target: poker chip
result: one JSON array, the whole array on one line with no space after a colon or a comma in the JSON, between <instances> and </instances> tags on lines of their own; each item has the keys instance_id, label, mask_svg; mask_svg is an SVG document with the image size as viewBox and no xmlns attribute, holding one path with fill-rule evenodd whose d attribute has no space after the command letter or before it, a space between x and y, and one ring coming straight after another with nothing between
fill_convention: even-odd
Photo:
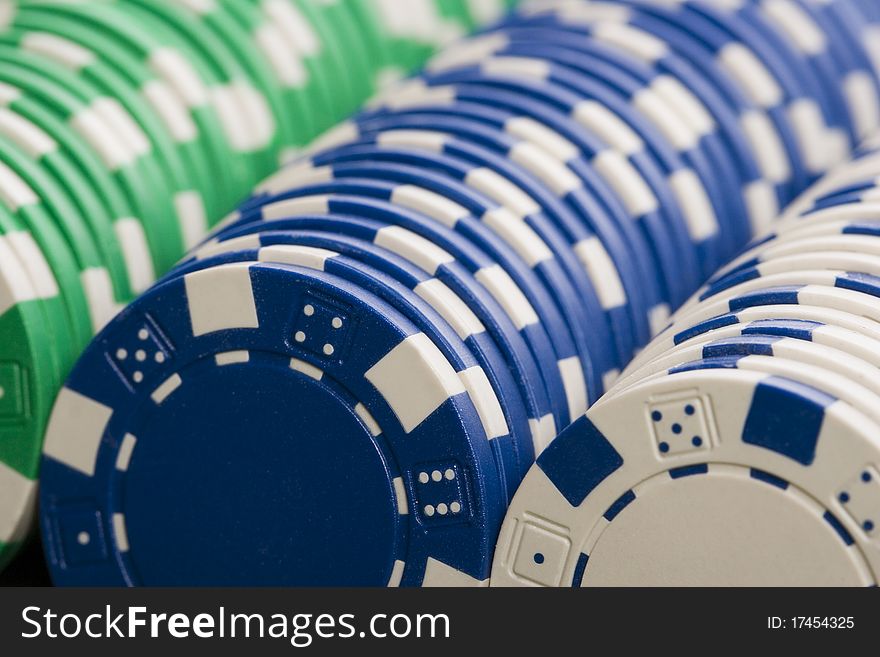
<instances>
[{"instance_id":1,"label":"poker chip","mask_svg":"<svg viewBox=\"0 0 880 657\"><path fill-rule=\"evenodd\" d=\"M643 382L598 405L562 433L541 456L520 487L503 526L492 574L492 585L583 586L606 585L821 585L869 586L876 584L876 550L864 527L872 528L871 505L876 478L877 438L877 425L852 405L797 379L755 371L721 367L725 364L704 359ZM587 458L593 467L582 467Z\"/></svg>"},{"instance_id":2,"label":"poker chip","mask_svg":"<svg viewBox=\"0 0 880 657\"><path fill-rule=\"evenodd\" d=\"M47 271L39 268L40 262L27 260L35 250L30 234L14 222L12 216L4 208L0 213L0 282L3 302L0 317L3 357L0 404L3 410L2 447L0 462L0 478L4 494L4 503L0 512L0 564L5 565L26 536L37 493L36 481L45 422L55 394L55 385L61 381L60 354L53 353L49 325L50 317L48 307L58 300L58 291L50 274L37 278L32 277ZM32 372L40 372L42 376L34 377Z\"/></svg>"},{"instance_id":3,"label":"poker chip","mask_svg":"<svg viewBox=\"0 0 880 657\"><path fill-rule=\"evenodd\" d=\"M262 179L306 147L321 132L347 116L389 79L385 73L391 66L410 71L438 44L431 39L399 60L392 41L418 39L414 33L389 34L374 3L297 0L186 2L123 0L71 3L48 0L24 0L5 5L0 15L0 205L2 215L4 355L0 367L0 426L5 444L0 464L5 501L0 520L0 562L10 559L32 525L39 451L54 396L89 342L125 305L146 292ZM533 455L533 440L544 446L573 415L553 417L544 390L534 389L529 403L510 406L510 411L528 407L533 414L519 422L518 436ZM435 12L462 34L496 18L498 13L471 14L470 5L438 3ZM508 395L524 390L500 364L491 371L497 382L506 372ZM517 482L531 457L510 466ZM519 363L536 369L519 342Z\"/></svg>"},{"instance_id":4,"label":"poker chip","mask_svg":"<svg viewBox=\"0 0 880 657\"><path fill-rule=\"evenodd\" d=\"M195 261L179 269L179 275L185 275L223 263L256 261L267 262L279 261L328 272L356 283L384 299L415 322L455 368L475 406L496 457L503 483L512 489L521 475L520 455L530 463L535 452L531 428L537 425L538 419L527 420L524 411L525 405L495 342L486 335L485 327L460 298L446 286L433 285L431 292L424 292L431 284L411 290L407 284L398 279L399 270L379 269L329 249L325 242L319 246L305 245L298 240L287 244L277 244L258 250L236 248L228 243L226 249L215 249L212 257ZM502 405L501 398L511 403Z\"/></svg>"},{"instance_id":5,"label":"poker chip","mask_svg":"<svg viewBox=\"0 0 880 657\"><path fill-rule=\"evenodd\" d=\"M162 283L125 310L113 324L124 331L102 333L106 352L92 352L108 375L97 379L84 359L78 364L61 393L47 435L42 478L59 484L43 491L42 529L53 553L66 555L55 576L60 584L84 579L107 584L254 582L256 573L249 567L230 568L231 551L214 552L215 559L204 558L215 537L201 529L207 521L226 534L242 557L257 543L276 557L262 561L263 583L276 583L282 570L290 583L418 584L486 580L491 546L503 509L501 483L481 420L462 380L434 342L379 298L339 277L293 266L239 263L210 268ZM338 540L293 551L287 548L290 532L310 522L319 507L322 521L342 532ZM262 521L256 511L281 494L289 500L283 524ZM181 545L163 565L145 543L177 535ZM163 473L162 501L156 498L155 466L164 471L168 450L177 450L176 469L180 489L176 491L171 472ZM197 412L194 403L214 418L193 434L194 427L179 424L180 413ZM270 490L257 486L251 504L240 506L237 479L250 488L256 479L273 482ZM201 503L193 498L192 469L202 470L215 485L197 488ZM186 489L190 498L185 515L166 512ZM238 279L241 296L234 302L223 280ZM174 438L173 425L190 434L185 448ZM118 422L121 434L115 443L101 438ZM92 509L80 506L85 490L93 491ZM266 415L259 410L274 396L276 411ZM231 438L245 434L260 438L260 445ZM241 509L236 524L227 523L232 506ZM230 432L220 443L233 451L218 452L218 432ZM277 477L266 472L267 459L277 464ZM334 477L340 458L349 475ZM289 563L280 568L276 558L284 551ZM252 424L256 413L266 420L262 428ZM356 339L360 331L372 334L367 343ZM216 496L225 490L230 497L224 505ZM78 430L68 423L76 417L83 423ZM218 324L220 306L230 311ZM188 525L193 531L190 540L182 539ZM124 502L110 490L125 490ZM84 442L75 447L69 439L74 435ZM222 466L223 477L207 474ZM205 395L207 386L220 396Z\"/></svg>"},{"instance_id":6,"label":"poker chip","mask_svg":"<svg viewBox=\"0 0 880 657\"><path fill-rule=\"evenodd\" d=\"M378 586L877 585L880 509L880 60L874 43L880 18L871 2L655 0L178 0L19 0L0 11L0 329L7 338L0 364L0 484L11 491L0 510L0 563L9 560L37 523L52 581L70 586Z\"/></svg>"},{"instance_id":7,"label":"poker chip","mask_svg":"<svg viewBox=\"0 0 880 657\"><path fill-rule=\"evenodd\" d=\"M861 178L872 149L866 146L862 156L805 192L770 230L719 272L673 315L669 326L637 356L610 391L543 451L525 478L509 508L496 550L492 585L571 586L622 585L748 585L821 584L824 577L853 586L876 586L878 494L877 385L878 292L877 223L870 179ZM817 550L827 540L827 548L790 560L783 557L788 539ZM846 463L854 454L837 439L859 441L865 451ZM736 546L728 533L734 525L740 541ZM791 515L787 521L771 519L777 512ZM837 429L844 416L851 427Z\"/></svg>"},{"instance_id":8,"label":"poker chip","mask_svg":"<svg viewBox=\"0 0 880 657\"><path fill-rule=\"evenodd\" d=\"M395 185L380 198L427 215L428 220L418 215L408 215L411 220L399 225L430 241L450 254L473 274L514 320L539 364L540 372L558 428L566 426L572 420L569 399L577 399L577 381L565 385L570 360L576 357L573 339L564 319L564 305L560 308L554 300L564 304L572 297L572 287L540 237L505 208L450 178L409 166L369 160L364 164L352 161L314 168L309 165L292 167L269 179L260 189L263 193L278 188L286 190L279 195L279 200L293 193L322 193L352 189L315 181L351 181L362 195L373 180L388 181ZM449 234L450 229L467 237L465 242ZM385 220L406 218L400 214L386 214ZM290 186L296 178L303 184L299 189ZM602 372L611 367L603 360Z\"/></svg>"}]
</instances>

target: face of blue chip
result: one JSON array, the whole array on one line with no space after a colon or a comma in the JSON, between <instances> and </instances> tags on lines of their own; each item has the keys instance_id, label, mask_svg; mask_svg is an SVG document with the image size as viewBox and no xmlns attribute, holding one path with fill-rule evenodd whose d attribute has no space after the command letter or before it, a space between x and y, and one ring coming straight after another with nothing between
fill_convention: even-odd
<instances>
[{"instance_id":1,"label":"face of blue chip","mask_svg":"<svg viewBox=\"0 0 880 657\"><path fill-rule=\"evenodd\" d=\"M454 369L430 341L399 313L363 289L330 275L283 265L228 264L172 279L153 289L111 323L83 357L58 400L46 443L43 470L43 531L51 537L50 568L57 583L237 585L320 584L411 585L448 581L477 583L488 578L489 547L503 513L500 479L479 417ZM93 502L81 505L87 490Z\"/></svg>"}]
</instances>

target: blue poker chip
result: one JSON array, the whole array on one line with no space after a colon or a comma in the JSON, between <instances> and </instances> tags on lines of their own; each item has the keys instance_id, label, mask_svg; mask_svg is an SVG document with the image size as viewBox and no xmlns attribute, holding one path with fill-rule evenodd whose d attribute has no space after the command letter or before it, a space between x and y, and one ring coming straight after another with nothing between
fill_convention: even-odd
<instances>
[{"instance_id":1,"label":"blue poker chip","mask_svg":"<svg viewBox=\"0 0 880 657\"><path fill-rule=\"evenodd\" d=\"M754 233L776 216L767 186L776 198L775 208L786 202L791 175L788 153L770 121L756 108L698 44L679 37L663 23L643 18L638 22L649 28L656 27L657 33L650 33L637 25L600 22L588 27L576 21L561 21L547 26L581 33L586 30L592 39L622 52L683 81L688 91L696 95L711 109L746 186L744 191ZM666 42L663 35L672 40Z\"/></svg>"},{"instance_id":2,"label":"blue poker chip","mask_svg":"<svg viewBox=\"0 0 880 657\"><path fill-rule=\"evenodd\" d=\"M394 204L413 209L444 225L439 227L430 222L426 227L430 240L448 242L442 233L450 226L484 253L501 268L474 272L478 279L491 288L499 302L510 307L545 374L559 372L567 379L567 362L575 350L570 330L564 318L577 296L567 276L550 248L528 223L519 219L504 207L458 180L437 172L394 162L385 150L376 154L372 148L357 148L358 160L348 148L342 161L314 168L308 163L282 171L267 183L260 197L267 191L281 190L280 198L288 191L306 185L314 179L334 181L356 186L358 194L384 199ZM601 349L593 354L595 371L601 375L603 384L620 373L613 350ZM550 397L563 400L574 391L564 394L562 379L556 376L547 381ZM610 334L603 335L598 324L590 334L597 345L611 344ZM375 189L376 180L388 185L383 192ZM559 427L569 422L557 416ZM540 216L531 216L530 221L539 222ZM500 271L509 276L502 281ZM321 190L343 189L332 186ZM438 204L437 195L445 200Z\"/></svg>"},{"instance_id":3,"label":"blue poker chip","mask_svg":"<svg viewBox=\"0 0 880 657\"><path fill-rule=\"evenodd\" d=\"M423 213L378 200L335 193L350 188L351 183L333 182L290 188L281 195L279 202L249 209L239 220L239 225L254 221L272 221L275 226L298 215L310 215L319 206L322 212L336 210L338 229L353 230L356 237L376 243L382 236L381 229L386 226L401 226L429 240L447 252L486 285L495 290L496 298L514 306L523 316L523 329L528 328L528 335L543 365L542 374L559 426L582 411L599 394L585 384L584 374L592 374L592 368L584 368L565 322L556 315L551 300L543 296L533 283L532 292L538 295L526 296L524 288L519 288L517 280L529 280L527 268L513 257L510 270L499 270L495 261L469 241ZM546 318L536 322L530 317L538 307L550 312ZM340 217L370 219L371 223L349 221L342 227ZM552 340L552 351L547 349L543 335L545 326ZM532 297L540 302L541 306L529 307ZM223 235L228 236L235 234L231 225ZM508 277L508 271L514 271L516 278Z\"/></svg>"},{"instance_id":4,"label":"blue poker chip","mask_svg":"<svg viewBox=\"0 0 880 657\"><path fill-rule=\"evenodd\" d=\"M523 194L522 190L490 169L478 166L451 155L415 148L399 148L367 142L338 148L320 154L311 159L313 165L361 158L368 154L373 161L388 161L423 168L454 177L483 192L498 202L512 201L511 210L519 220L527 221L534 216L542 214L541 206ZM566 321L583 362L576 367L583 370L582 377L587 386L587 390L602 389L597 370L593 365L591 354L602 344L597 342L598 335L589 324L575 325L576 320L586 321L585 311L589 307L583 299L595 298L588 285L584 270L571 248L563 242L564 236L548 233L540 233L546 239L556 241L551 244L573 287L582 297L566 299L560 307L566 314ZM544 197L546 202L563 215L568 215L563 206L536 183L523 177L523 183L531 185ZM528 224L537 230L542 226L550 226L544 221ZM510 169L507 162L495 162L500 169ZM629 345L625 340L631 336L627 334L620 339ZM587 395L579 395L579 399L587 400Z\"/></svg>"},{"instance_id":5,"label":"blue poker chip","mask_svg":"<svg viewBox=\"0 0 880 657\"><path fill-rule=\"evenodd\" d=\"M401 130L410 133L430 134L418 129L428 120L432 128L431 134L454 137L450 145L467 143L472 145L471 150L484 147L506 158L538 182L546 181L549 192L555 195L580 218L586 218L589 230L602 221L602 210L588 190L581 186L576 176L562 163L555 161L525 142L514 142L490 127L455 116L420 114L416 116L400 116L393 114L356 122L361 139L379 141ZM608 336L628 325L628 313L621 312L620 306L625 305L626 289L616 269L609 266L607 254L601 253L601 258L586 256L588 244L594 252L601 252L605 246L595 242L596 237L569 230L565 231L569 236L561 235L539 215L531 218L530 223L542 238L555 245L574 240L574 249L579 259L585 262L595 295L583 295L583 288L579 288L579 298L589 318L606 318L589 321L590 330L602 331L598 324L608 321ZM480 159L474 161L492 163L491 159ZM597 271L595 261L603 267ZM558 185L558 190L552 189L554 184ZM567 251L565 246L556 247Z\"/></svg>"},{"instance_id":6,"label":"blue poker chip","mask_svg":"<svg viewBox=\"0 0 880 657\"><path fill-rule=\"evenodd\" d=\"M632 26L599 22L594 29L584 23L559 21L539 27L513 27L500 32L506 43L547 42L579 53L600 70L610 68L620 71L650 87L679 109L692 123L718 171L714 178L719 178L742 209L753 235L778 215L781 199L780 191L762 176L756 155L752 151L741 123L748 119L738 116L700 71L668 48L662 41ZM604 79L614 85L615 76L609 73ZM486 40L498 40L494 33Z\"/></svg>"},{"instance_id":7,"label":"blue poker chip","mask_svg":"<svg viewBox=\"0 0 880 657\"><path fill-rule=\"evenodd\" d=\"M560 47L556 40L548 43L526 43L510 47L499 60L483 59L480 69L493 70L502 62L502 72L520 76L535 68L535 62L544 62L546 69L540 72L549 86L575 93L569 109L576 121L585 115L583 101L592 101L601 105L605 114L617 117L643 144L647 158L631 158L658 199L657 222L665 218L668 225L685 225L697 243L713 241L723 248L746 239L741 226L747 226L740 196L721 189L719 173L713 174L710 160L727 161L714 150L715 141L701 138L688 123L682 121L677 108L670 106L666 99L627 74L591 57L582 50L572 51ZM649 214L639 220L643 223L651 218ZM593 126L594 118L586 123Z\"/></svg>"},{"instance_id":8,"label":"blue poker chip","mask_svg":"<svg viewBox=\"0 0 880 657\"><path fill-rule=\"evenodd\" d=\"M405 109L395 109L392 116L406 122L433 119L446 122L447 130L458 136L466 136L472 143L504 153L524 167L531 167L537 176L543 176L551 191L556 190L591 230L604 237L605 242L613 245L615 252L622 253L627 245L639 255L633 264L640 276L654 278L657 273L648 266L651 257L649 249L620 199L589 162L580 156L578 149L564 137L546 124L555 122L554 114L533 103L527 103L528 115L497 107L498 100L522 106L522 99L499 90L477 90L471 94L467 84L455 87L464 96L470 95L471 99L437 105L431 102L414 101ZM612 307L620 303L621 294L619 276L607 277L599 283L606 304ZM382 110L360 115L358 123L386 118L388 113ZM536 214L526 218L531 224L546 225L543 216ZM482 104L487 95L497 102L492 105ZM659 308L661 318L665 318L668 309ZM351 123L342 131L350 130Z\"/></svg>"},{"instance_id":9,"label":"blue poker chip","mask_svg":"<svg viewBox=\"0 0 880 657\"><path fill-rule=\"evenodd\" d=\"M438 152L457 161L460 177L499 202L507 199L520 207L519 215L530 218L538 214L539 220L530 224L552 248L555 255L567 273L578 295L578 301L573 308L574 316L572 331L583 358L590 359L589 334L597 323L605 323L605 315L613 322L615 338L621 359L625 361L649 334L646 323L639 322L645 317L635 283L636 279L628 260L615 260L609 264L605 246L573 210L567 206L532 173L517 164L476 144L433 131L404 131L380 132L365 136L349 146L372 145L395 150L412 164ZM613 300L600 299L599 292L618 282Z\"/></svg>"},{"instance_id":10,"label":"blue poker chip","mask_svg":"<svg viewBox=\"0 0 880 657\"><path fill-rule=\"evenodd\" d=\"M248 245L259 248L281 244L296 244L329 249L356 259L391 275L416 293L436 306L442 303L451 307L459 317L454 317L457 326L467 323L483 328L500 351L518 389L528 418L530 440L518 442L518 453L526 467L557 433L556 424L538 365L524 339L506 310L474 276L451 256L432 243L422 245L426 240L404 228L378 228L377 235L388 235L383 247L344 234L346 228L363 229L368 220L340 221L335 216L324 231L315 230L315 226L324 223L318 218L304 217L302 222L313 227L308 231L290 231L266 230L267 226L258 224L245 225L235 231L236 237L216 243L208 250L220 254ZM469 336L466 341L483 339L478 334ZM296 219L281 222L289 225L299 223ZM524 438L523 432L514 432L514 438ZM457 329L464 336L467 325ZM474 351L489 352L488 348L480 347Z\"/></svg>"},{"instance_id":11,"label":"blue poker chip","mask_svg":"<svg viewBox=\"0 0 880 657\"><path fill-rule=\"evenodd\" d=\"M506 274L492 268L488 271L472 271L435 243L405 228L378 227L376 237L389 234L382 247L373 247L371 243L355 238L338 235L350 224L336 220L332 228L340 242L339 247L346 246L370 262L384 262L372 249L378 248L384 256L402 261L422 272L427 281L448 286L463 299L485 325L504 353L530 411L529 416L536 426L535 439L541 444L556 434L556 422L541 371L541 366L553 368L556 364L550 341L533 308L522 291ZM317 186L303 186L303 193L328 193L361 196L378 199L424 210L425 214L438 221L444 218L440 213L432 214L438 206L465 220L468 211L429 190L401 186L385 181L360 178L343 178ZM231 228L218 234L214 241L195 252L197 257L213 248L213 243L228 240ZM277 239L284 235L274 231L259 234L259 243L264 246L268 238ZM244 240L255 224L246 224L234 233ZM416 277L413 284L424 285L425 281ZM356 223L356 231L363 232L363 223ZM272 227L256 225L257 229L267 230ZM282 198L294 198L287 193ZM283 200L277 194L274 201Z\"/></svg>"},{"instance_id":12,"label":"blue poker chip","mask_svg":"<svg viewBox=\"0 0 880 657\"><path fill-rule=\"evenodd\" d=\"M376 116L359 120L357 124L362 131L367 131L384 122L396 122L405 126L418 126L420 121L428 121L433 129L448 132L503 153L526 167L530 167L559 188L560 194L605 244L609 243L608 250L617 250L618 232L631 252L636 253L636 261L652 265L651 270L663 274L666 288L677 294L690 281L699 280L693 246L682 223L670 225L662 221L660 213L650 213L634 222L607 184L586 161L577 166L568 153L569 160L557 160L563 168L557 173L557 166L547 167L546 156L539 152L530 157L534 148L541 148L539 143L502 132L506 124L512 123L512 129L524 132L528 129L512 115L493 108L483 108L467 101L447 106L425 106L408 110L397 110L389 116ZM673 307L680 301L667 294ZM587 172L592 174L585 179L580 176ZM475 117L469 116L473 107ZM580 183L572 182L574 178L580 179ZM544 165L545 172L537 172ZM643 277L650 274L640 272ZM494 116L486 116L487 111Z\"/></svg>"},{"instance_id":13,"label":"blue poker chip","mask_svg":"<svg viewBox=\"0 0 880 657\"><path fill-rule=\"evenodd\" d=\"M519 394L501 402L522 404L528 423L527 431L522 431L517 422L511 422L519 458L527 466L556 433L556 425L537 365L522 337L502 307L476 279L447 253L410 231L398 227L390 228L368 220L352 218L303 216L276 222L284 226L308 225L310 230L275 230L275 222L247 224L236 229L233 236L222 236L185 265L191 266L205 257L278 245L298 245L333 251L389 275L425 300L443 316L479 358L491 364L491 378L497 378L501 387L517 386ZM374 231L382 247L344 233ZM493 354L499 350L503 363Z\"/></svg>"},{"instance_id":14,"label":"blue poker chip","mask_svg":"<svg viewBox=\"0 0 880 657\"><path fill-rule=\"evenodd\" d=\"M880 580L880 560L873 549L880 510L872 501L870 484L877 476L871 464L878 460L877 423L845 401L796 379L743 369L730 369L724 359L698 362L652 378L594 406L550 444L527 475L506 516L496 550L491 582L493 586L714 585L832 585L873 586Z\"/></svg>"},{"instance_id":15,"label":"blue poker chip","mask_svg":"<svg viewBox=\"0 0 880 657\"><path fill-rule=\"evenodd\" d=\"M672 212L680 210L649 153L626 151L612 147L611 135L616 134L627 125L616 113L602 113L601 122L607 134L600 134L598 121L579 121L577 113L582 95L550 82L529 76L514 76L504 72L484 71L479 65L435 73L426 73L421 78L432 88L455 84L458 98L466 95L468 101L489 103L522 113L542 122L572 141L590 164L615 191L635 223L648 222L656 226L664 224L662 213L665 208ZM650 318L654 317L660 307L668 311L683 295L679 285L673 285L672 290L662 286L655 292L646 291ZM637 232L629 235L625 245L635 252L636 261L650 262L652 256L649 247ZM620 272L622 256L614 256L612 231L598 232L601 226L596 224L597 234L612 255ZM657 277L656 268L648 274L642 273L643 282ZM645 171L655 184L649 185L645 179ZM618 223L617 232L623 230ZM629 108L617 107L622 111ZM611 123L606 119L614 117Z\"/></svg>"},{"instance_id":16,"label":"blue poker chip","mask_svg":"<svg viewBox=\"0 0 880 657\"><path fill-rule=\"evenodd\" d=\"M830 34L828 45L837 65L844 69L840 79L846 97L852 123L861 139L867 138L876 132L880 123L880 82L878 78L877 51L872 36L872 21L862 14L859 2L816 3L809 0L797 0L802 10L807 12ZM875 3L868 2L872 11L876 11Z\"/></svg>"},{"instance_id":17,"label":"blue poker chip","mask_svg":"<svg viewBox=\"0 0 880 657\"><path fill-rule=\"evenodd\" d=\"M808 73L799 75L791 69L796 68L795 61L782 58L762 36L757 34L740 18L703 3L691 1L672 13L673 18L701 37L709 36L704 27L718 27L720 40L707 39L718 56L722 57L734 47L752 55L749 62L740 59L736 66L740 67L739 77L743 80L746 73L761 77L772 85L774 98L767 97L768 104L776 105L772 111L780 111L791 124L797 139L797 154L807 174L806 184L811 183L841 161L844 153L830 131L826 115L816 97L804 91L805 86L812 86L813 80ZM725 58L730 66L730 55ZM770 88L765 87L761 93ZM816 91L818 97L822 92Z\"/></svg>"},{"instance_id":18,"label":"blue poker chip","mask_svg":"<svg viewBox=\"0 0 880 657\"><path fill-rule=\"evenodd\" d=\"M630 281L625 290L636 321L637 337L641 343L650 335L651 324L656 325L655 317L668 315L669 307L662 299L662 293L654 272L647 265L650 261L650 253L643 244L637 230L632 226L628 240L621 242L620 224L610 225L605 222L595 225L604 231L600 236L604 249L611 251L620 277ZM562 113L539 101L529 98L521 92L510 92L490 85L461 83L453 86L434 87L445 93L453 91L458 99L466 102L481 103L515 112L549 128L569 141L582 153L595 155L601 152L606 159L605 164L612 160L612 167L626 168L630 166L624 157L609 149ZM584 181L596 172L579 171L579 164L592 169L597 162L582 159L565 161ZM640 252L635 258L626 252L634 248ZM633 285L639 277L644 291ZM570 230L578 230L567 221ZM581 225L582 236L587 228ZM652 208L656 199L651 198Z\"/></svg>"},{"instance_id":19,"label":"blue poker chip","mask_svg":"<svg viewBox=\"0 0 880 657\"><path fill-rule=\"evenodd\" d=\"M849 133L852 145L856 145L880 128L880 99L878 82L871 73L863 52L861 58L853 54L845 20L840 20L840 14L836 9L806 0L792 0L784 3L769 4L761 6L765 19L800 52L816 71L820 82L827 91L829 101L834 105L834 111L840 113Z\"/></svg>"},{"instance_id":20,"label":"blue poker chip","mask_svg":"<svg viewBox=\"0 0 880 657\"><path fill-rule=\"evenodd\" d=\"M56 402L46 441L40 492L42 535L53 580L60 585L385 585L478 584L487 580L491 551L504 510L504 492L480 418L453 367L412 323L376 296L337 277L294 267L253 263L226 265L173 279L151 289L118 315L86 350Z\"/></svg>"},{"instance_id":21,"label":"blue poker chip","mask_svg":"<svg viewBox=\"0 0 880 657\"><path fill-rule=\"evenodd\" d=\"M727 37L709 24L699 36L674 20L675 15L657 6L629 1L622 9L626 12L625 23L640 29L667 44L671 50L702 72L707 80L716 87L730 107L736 108L736 113L745 119L743 123L750 146L758 158L764 177L775 184L782 197L783 204L794 198L806 184L807 176L802 165L797 147L797 139L787 118L774 106L759 105L742 85L742 81L734 78L724 69L707 38L714 38L715 43L724 43ZM557 15L551 13L547 15L529 17L529 25L540 25L542 21L553 24Z\"/></svg>"},{"instance_id":22,"label":"blue poker chip","mask_svg":"<svg viewBox=\"0 0 880 657\"><path fill-rule=\"evenodd\" d=\"M586 161L563 160L550 151L542 150L539 141L525 139L502 132L497 126L485 121L485 114L479 111L474 119L468 115L471 103L458 103L447 107L426 107L356 120L357 127L363 135L384 129L416 127L426 120L433 130L445 132L500 153L554 188L562 200L599 236L606 235L615 227L624 226L619 231L627 244L639 253L648 252L655 269L665 275L671 272L675 259L675 281L671 287L677 291L691 275L698 281L692 245L680 231L661 223L658 213L647 214L634 222L615 194L601 177L595 174ZM521 133L530 130L534 125L508 118ZM633 222L644 235L639 237L630 226ZM677 250L671 242L674 236L680 237ZM594 174L586 179L580 177L587 172ZM535 130L534 138L544 134Z\"/></svg>"},{"instance_id":23,"label":"blue poker chip","mask_svg":"<svg viewBox=\"0 0 880 657\"><path fill-rule=\"evenodd\" d=\"M578 354L563 311L576 298L568 278L553 260L543 257L521 259L520 255L529 256L529 250L515 252L505 244L499 235L515 235L515 231L507 231L505 224L517 225L517 220L496 208L489 210L480 221L463 213L454 220L454 231L446 226L453 223L449 218L443 219L430 205L422 206L417 198L413 205L417 212L387 212L381 220L404 227L431 241L450 253L492 291L495 297L520 318L518 322L537 359L542 365L542 377L554 408L558 426L564 426L589 390L584 390ZM440 193L453 180L418 168L379 160L365 148L363 161L355 159L303 170L283 172L285 190L278 198L348 189L362 178L345 179L346 174L359 176L380 175L409 186L432 185L433 193ZM321 179L338 175L343 181L307 184L315 171ZM299 184L292 183L300 172L308 179ZM365 196L365 189L359 185L358 193Z\"/></svg>"},{"instance_id":24,"label":"blue poker chip","mask_svg":"<svg viewBox=\"0 0 880 657\"><path fill-rule=\"evenodd\" d=\"M716 22L723 21L736 26L736 34L751 44L761 44L766 50L766 56L773 54L778 58L769 60L771 64L776 60L791 73L802 93L817 103L823 114L833 137L840 146L841 161L847 158L858 139L851 125L833 59L827 48L818 48L823 36L818 25L810 24L809 16L798 12L798 7L795 2L757 5L748 3L734 9L714 7L702 0L689 0L687 5Z\"/></svg>"},{"instance_id":25,"label":"blue poker chip","mask_svg":"<svg viewBox=\"0 0 880 657\"><path fill-rule=\"evenodd\" d=\"M650 85L656 74L632 65L620 67L621 56L609 60L609 49L587 39L579 39L580 43L595 46L592 51L581 45L575 46L561 43L557 35L551 33L539 47L523 40L511 53L550 59L564 68L562 77L568 78L570 72L577 72L583 79L576 84L563 84L581 95L593 98L608 108L635 110L626 112L631 128L637 131L665 175L675 203L659 195L664 215L669 215L671 225L682 223L692 242L716 239L723 250L746 241L750 224L739 188L735 184L738 175L730 156L726 153L714 126L695 122L693 96L670 99L671 90L655 89ZM699 108L701 120L709 114L705 108ZM682 101L689 103L684 114ZM671 83L666 79L661 82L668 87Z\"/></svg>"},{"instance_id":26,"label":"blue poker chip","mask_svg":"<svg viewBox=\"0 0 880 657\"><path fill-rule=\"evenodd\" d=\"M407 317L431 340L454 367L475 405L491 445L508 495L512 495L526 467L534 458L533 438L521 394L497 346L485 332L485 328L472 315L468 315L463 303L449 293L444 300L440 291L430 300L424 299L404 282L397 276L402 270L385 266L381 269L330 249L320 237L296 238L291 234L292 244L278 244L256 249L252 241L246 244L230 243L216 245L211 256L187 262L168 276L183 276L212 267L235 262L271 262L294 265L326 272L358 285L378 296ZM314 219L324 219L327 226L331 225L335 217L328 215Z\"/></svg>"}]
</instances>

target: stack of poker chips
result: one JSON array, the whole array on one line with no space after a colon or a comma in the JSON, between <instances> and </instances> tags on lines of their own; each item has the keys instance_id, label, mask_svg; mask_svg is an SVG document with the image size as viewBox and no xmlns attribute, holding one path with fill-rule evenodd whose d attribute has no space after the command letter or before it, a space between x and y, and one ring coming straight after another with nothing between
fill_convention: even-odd
<instances>
[{"instance_id":1,"label":"stack of poker chips","mask_svg":"<svg viewBox=\"0 0 880 657\"><path fill-rule=\"evenodd\" d=\"M523 482L505 520L491 577L495 585L584 586L609 585L876 586L880 575L880 256L880 204L876 202L880 160L876 145L867 144L856 161L835 170L798 199L768 231L712 277L634 361L603 399L564 431L540 457Z\"/></svg>"},{"instance_id":2,"label":"stack of poker chips","mask_svg":"<svg viewBox=\"0 0 880 657\"><path fill-rule=\"evenodd\" d=\"M683 345L698 325L752 306L870 302L866 267L843 276L832 267L747 290L764 266L788 256L789 219L834 201L863 204L868 188L847 186L848 175L873 157L856 149L880 127L878 72L867 43L879 17L869 2L792 0L732 3L622 0L531 3L472 39L450 45L414 77L388 90L269 178L191 254L111 321L86 350L58 397L46 437L41 480L41 523L51 573L58 584L397 585L563 585L679 583L871 583L876 579L877 439L855 376L870 369L791 337L784 313L761 335L720 336L709 345ZM811 201L797 197L825 175Z\"/></svg>"},{"instance_id":3,"label":"stack of poker chips","mask_svg":"<svg viewBox=\"0 0 880 657\"><path fill-rule=\"evenodd\" d=\"M127 303L154 283L261 179L384 86L420 65L434 49L494 18L504 11L504 2L452 0L364 0L153 0L81 1L24 0L0 3L0 396L0 565L10 558L26 532L36 492L35 482L46 420L55 397L74 362L93 335Z\"/></svg>"}]
</instances>

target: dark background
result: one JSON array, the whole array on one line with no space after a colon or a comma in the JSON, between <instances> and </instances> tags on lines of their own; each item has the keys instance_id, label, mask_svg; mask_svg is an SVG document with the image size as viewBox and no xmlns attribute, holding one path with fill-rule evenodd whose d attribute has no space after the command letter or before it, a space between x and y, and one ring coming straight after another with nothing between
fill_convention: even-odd
<instances>
[{"instance_id":1,"label":"dark background","mask_svg":"<svg viewBox=\"0 0 880 657\"><path fill-rule=\"evenodd\" d=\"M51 581L46 568L41 545L37 537L32 537L19 553L0 574L0 586L51 586Z\"/></svg>"}]
</instances>

